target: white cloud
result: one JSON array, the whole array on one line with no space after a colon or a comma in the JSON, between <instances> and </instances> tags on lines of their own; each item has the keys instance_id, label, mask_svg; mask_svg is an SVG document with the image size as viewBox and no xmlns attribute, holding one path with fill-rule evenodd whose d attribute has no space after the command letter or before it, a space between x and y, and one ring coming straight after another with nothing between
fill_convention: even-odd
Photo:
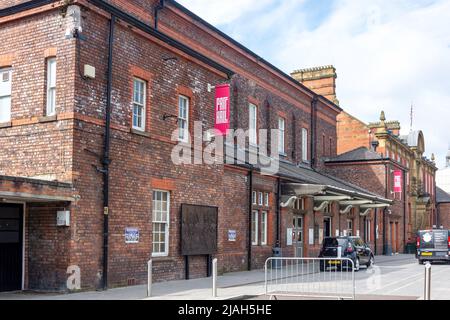
<instances>
[{"instance_id":1,"label":"white cloud","mask_svg":"<svg viewBox=\"0 0 450 320\"><path fill-rule=\"evenodd\" d=\"M332 2L314 2L317 0L262 0L222 1L183 0L179 1L209 22L219 26L232 36L286 72L299 68L331 64L336 66L338 74L337 92L342 107L365 122L377 121L381 110L385 111L389 120L401 120L404 133L409 131L410 105L414 103L414 129L423 129L426 141L426 154L436 153L438 166L442 166L450 139L450 75L450 0L396 0L372 0L369 6L367 1L353 0L336 0ZM328 16L312 29L307 23L310 13L304 4L313 1L315 6L328 5Z\"/></svg>"},{"instance_id":2,"label":"white cloud","mask_svg":"<svg viewBox=\"0 0 450 320\"><path fill-rule=\"evenodd\" d=\"M199 16L215 26L231 23L250 12L254 12L269 5L275 1L273 0L238 0L240 1L232 0L178 0L178 2Z\"/></svg>"}]
</instances>

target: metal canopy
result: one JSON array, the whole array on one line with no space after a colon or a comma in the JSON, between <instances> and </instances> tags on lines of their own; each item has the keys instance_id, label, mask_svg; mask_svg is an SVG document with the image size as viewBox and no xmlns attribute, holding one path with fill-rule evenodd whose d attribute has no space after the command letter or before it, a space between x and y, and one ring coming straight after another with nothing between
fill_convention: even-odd
<instances>
[{"instance_id":1,"label":"metal canopy","mask_svg":"<svg viewBox=\"0 0 450 320\"><path fill-rule=\"evenodd\" d=\"M340 210L340 213L342 214L346 214L355 206L351 205L347 205L345 208Z\"/></svg>"},{"instance_id":2,"label":"metal canopy","mask_svg":"<svg viewBox=\"0 0 450 320\"><path fill-rule=\"evenodd\" d=\"M2 200L6 201L11 200L15 201L28 202L73 202L76 200L74 197L60 196L52 196L48 195L34 194L19 192L0 191L0 203Z\"/></svg>"},{"instance_id":3,"label":"metal canopy","mask_svg":"<svg viewBox=\"0 0 450 320\"><path fill-rule=\"evenodd\" d=\"M370 209L381 208L385 208L390 206L389 204L375 203L373 204L369 204L361 205L360 208L363 209Z\"/></svg>"},{"instance_id":4,"label":"metal canopy","mask_svg":"<svg viewBox=\"0 0 450 320\"><path fill-rule=\"evenodd\" d=\"M340 201L340 204L343 205L360 205L371 204L374 202L370 200L365 200L353 199L355 200L344 201Z\"/></svg>"},{"instance_id":5,"label":"metal canopy","mask_svg":"<svg viewBox=\"0 0 450 320\"><path fill-rule=\"evenodd\" d=\"M352 199L352 198L348 196L344 196L340 195L341 196L335 195L326 195L322 196L314 196L314 201L337 201L348 200Z\"/></svg>"},{"instance_id":6,"label":"metal canopy","mask_svg":"<svg viewBox=\"0 0 450 320\"><path fill-rule=\"evenodd\" d=\"M360 216L367 216L368 214L372 209L373 208L366 208L364 212L360 212Z\"/></svg>"}]
</instances>

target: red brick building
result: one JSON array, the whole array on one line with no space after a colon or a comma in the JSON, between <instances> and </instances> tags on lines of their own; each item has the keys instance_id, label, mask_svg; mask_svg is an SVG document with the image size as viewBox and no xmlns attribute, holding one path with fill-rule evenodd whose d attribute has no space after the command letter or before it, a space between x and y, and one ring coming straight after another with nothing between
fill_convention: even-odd
<instances>
[{"instance_id":1,"label":"red brick building","mask_svg":"<svg viewBox=\"0 0 450 320\"><path fill-rule=\"evenodd\" d=\"M0 120L0 223L10 229L0 233L0 253L9 259L0 266L2 277L0 291L23 289L67 290L67 279L73 270L80 270L82 290L146 283L147 260L153 259L154 280L158 281L207 276L211 257L217 257L221 272L262 268L274 245L281 245L284 255L316 256L324 237L336 234L375 235L377 230L366 218L375 209L391 206L392 200L325 173L324 158L337 156L336 117L342 111L335 103L309 89L173 1L104 1L94 0L42 1L9 1L0 5L0 42L8 44L0 47L1 101ZM203 129L214 128L214 91L208 88L223 83L231 84L231 128L256 130L260 128L277 129L284 139L279 147L280 167L276 174L261 174L262 168L247 162L240 164L174 164L171 157L174 147L196 139L195 122L200 122ZM190 205L217 212L215 250L207 255L184 256L182 244L191 240L182 236L184 208ZM198 161L198 152L205 144L186 146ZM258 144L258 138L254 136L248 141Z\"/></svg>"},{"instance_id":2,"label":"red brick building","mask_svg":"<svg viewBox=\"0 0 450 320\"><path fill-rule=\"evenodd\" d=\"M449 194L442 189L438 187L436 187L436 192L437 214L437 221L436 225L441 228L441 226L445 229L450 229L450 194Z\"/></svg>"},{"instance_id":3,"label":"red brick building","mask_svg":"<svg viewBox=\"0 0 450 320\"><path fill-rule=\"evenodd\" d=\"M436 205L435 182L436 168L433 155L431 161L424 156L425 148L425 141L422 131L412 131L407 135L400 135L400 123L396 121L386 121L385 114L381 112L380 121L367 124L344 111L337 116L337 150L338 156L325 159L326 171L334 175L393 201L392 208L380 210L378 220L375 212L366 219L374 222L380 231L376 243L372 243L376 249L382 248L383 254L403 252L406 244L414 242L415 234L418 230L429 228L436 224ZM336 94L336 69L331 66L322 67L295 71L292 75L310 88L326 94L330 100L337 101ZM400 179L400 190L394 191L394 178L396 174Z\"/></svg>"}]
</instances>

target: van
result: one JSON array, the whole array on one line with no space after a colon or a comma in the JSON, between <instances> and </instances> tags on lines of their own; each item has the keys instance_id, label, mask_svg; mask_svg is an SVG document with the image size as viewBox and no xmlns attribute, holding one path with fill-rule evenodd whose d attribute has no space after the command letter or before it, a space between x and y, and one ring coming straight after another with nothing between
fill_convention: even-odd
<instances>
[{"instance_id":1,"label":"van","mask_svg":"<svg viewBox=\"0 0 450 320\"><path fill-rule=\"evenodd\" d=\"M423 264L425 262L443 261L447 262L450 261L450 237L449 230L441 229L433 229L431 230L424 230L418 231L416 241L417 250L416 254L419 264Z\"/></svg>"}]
</instances>

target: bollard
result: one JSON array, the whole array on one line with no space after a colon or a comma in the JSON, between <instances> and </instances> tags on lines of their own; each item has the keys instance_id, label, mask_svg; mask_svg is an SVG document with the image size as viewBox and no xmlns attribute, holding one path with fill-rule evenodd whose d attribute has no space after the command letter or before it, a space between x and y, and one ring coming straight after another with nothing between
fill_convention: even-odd
<instances>
[{"instance_id":1,"label":"bollard","mask_svg":"<svg viewBox=\"0 0 450 320\"><path fill-rule=\"evenodd\" d=\"M217 261L218 261L216 257L215 259L213 259L212 265L213 271L212 269L213 285L213 292L212 294L215 299L217 296Z\"/></svg>"},{"instance_id":2,"label":"bollard","mask_svg":"<svg viewBox=\"0 0 450 320\"><path fill-rule=\"evenodd\" d=\"M431 265L428 261L425 266L425 274L424 293L424 300L431 300Z\"/></svg>"},{"instance_id":3,"label":"bollard","mask_svg":"<svg viewBox=\"0 0 450 320\"><path fill-rule=\"evenodd\" d=\"M147 297L151 297L152 291L151 293L152 285L152 259L148 261L148 274L147 291Z\"/></svg>"}]
</instances>

